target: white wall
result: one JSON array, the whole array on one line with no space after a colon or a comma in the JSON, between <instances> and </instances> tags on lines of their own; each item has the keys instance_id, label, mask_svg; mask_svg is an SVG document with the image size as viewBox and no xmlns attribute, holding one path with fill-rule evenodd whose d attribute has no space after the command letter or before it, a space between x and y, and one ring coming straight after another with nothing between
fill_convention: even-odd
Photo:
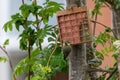
<instances>
[{"instance_id":1,"label":"white wall","mask_svg":"<svg viewBox=\"0 0 120 80\"><path fill-rule=\"evenodd\" d=\"M15 30L13 32L9 32L5 33L2 28L5 22L9 20L11 15L19 11L19 7L21 3L21 0L0 0L0 45L2 45L5 39L9 38L10 39L10 43L8 47L7 46L7 50L12 60L13 65L17 64L18 61L22 58L26 56L26 52L20 51L19 49L18 34L20 33ZM0 80L11 80L11 75L12 75L10 67L8 62L4 63L0 62ZM52 24L56 23L55 17L52 19L50 19L50 24ZM55 1L62 3L65 3L65 0L52 0ZM0 49L0 56L5 56L4 52ZM39 3L37 4L42 4L43 1L46 1L44 0L38 0ZM44 47L47 42L46 40L44 44L43 45ZM24 0L27 1L29 4L29 0Z\"/></svg>"},{"instance_id":2,"label":"white wall","mask_svg":"<svg viewBox=\"0 0 120 80\"><path fill-rule=\"evenodd\" d=\"M8 15L9 10L8 12L9 6L8 8L9 4L8 0L0 0L0 44L4 42L2 41L4 41L6 37L6 33L4 32L2 28L4 23L7 21L9 16ZM0 63L0 79L3 80L9 80L10 76L9 73L10 75L10 70L8 62L6 63ZM5 56L3 51L0 50L0 56L3 55L1 56Z\"/></svg>"}]
</instances>

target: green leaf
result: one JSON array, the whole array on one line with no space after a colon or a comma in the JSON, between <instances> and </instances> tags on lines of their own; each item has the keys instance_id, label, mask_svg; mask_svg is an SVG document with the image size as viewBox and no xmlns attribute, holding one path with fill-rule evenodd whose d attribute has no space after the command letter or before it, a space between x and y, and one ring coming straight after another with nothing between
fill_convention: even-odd
<instances>
[{"instance_id":1,"label":"green leaf","mask_svg":"<svg viewBox=\"0 0 120 80\"><path fill-rule=\"evenodd\" d=\"M102 49L101 51L103 55L104 53L104 56L109 57L109 54L105 52L107 51L104 49Z\"/></svg>"},{"instance_id":2,"label":"green leaf","mask_svg":"<svg viewBox=\"0 0 120 80\"><path fill-rule=\"evenodd\" d=\"M39 53L40 55L40 49L38 48L36 48L31 54L32 57L34 57L38 55Z\"/></svg>"},{"instance_id":3,"label":"green leaf","mask_svg":"<svg viewBox=\"0 0 120 80\"><path fill-rule=\"evenodd\" d=\"M28 17L30 13L29 10L29 6L26 4L22 4L19 9L21 10L22 15L24 18Z\"/></svg>"},{"instance_id":4,"label":"green leaf","mask_svg":"<svg viewBox=\"0 0 120 80\"><path fill-rule=\"evenodd\" d=\"M28 8L30 12L34 13L35 12L35 8L34 5L28 5Z\"/></svg>"},{"instance_id":5,"label":"green leaf","mask_svg":"<svg viewBox=\"0 0 120 80\"><path fill-rule=\"evenodd\" d=\"M9 29L11 32L13 28L12 25L12 21L13 20L9 21L8 22L4 24L3 28L6 33Z\"/></svg>"},{"instance_id":6,"label":"green leaf","mask_svg":"<svg viewBox=\"0 0 120 80\"><path fill-rule=\"evenodd\" d=\"M5 49L8 44L9 46L9 39L6 39L3 45L3 46Z\"/></svg>"},{"instance_id":7,"label":"green leaf","mask_svg":"<svg viewBox=\"0 0 120 80\"><path fill-rule=\"evenodd\" d=\"M19 14L21 13L17 13L11 16L12 21L13 20L18 19L23 17Z\"/></svg>"},{"instance_id":8,"label":"green leaf","mask_svg":"<svg viewBox=\"0 0 120 80\"><path fill-rule=\"evenodd\" d=\"M22 21L16 21L15 24L16 29L19 31L19 28L22 23L20 22Z\"/></svg>"},{"instance_id":9,"label":"green leaf","mask_svg":"<svg viewBox=\"0 0 120 80\"><path fill-rule=\"evenodd\" d=\"M111 32L112 31L110 27L106 27L105 31L107 32Z\"/></svg>"},{"instance_id":10,"label":"green leaf","mask_svg":"<svg viewBox=\"0 0 120 80\"><path fill-rule=\"evenodd\" d=\"M45 3L45 7L40 10L39 12L39 16L42 17L43 21L44 24L48 23L49 19L49 17L53 17L54 14L58 11L64 8L60 5L62 4L56 3L58 2L49 1Z\"/></svg>"},{"instance_id":11,"label":"green leaf","mask_svg":"<svg viewBox=\"0 0 120 80\"><path fill-rule=\"evenodd\" d=\"M27 71L27 68L28 64L26 63L26 59L24 59L20 61L16 66L14 70L13 74L20 75Z\"/></svg>"},{"instance_id":12,"label":"green leaf","mask_svg":"<svg viewBox=\"0 0 120 80\"><path fill-rule=\"evenodd\" d=\"M39 40L43 40L46 36L51 34L52 31L51 26L50 26L46 24L44 27L44 28L39 29L37 32L37 36Z\"/></svg>"},{"instance_id":13,"label":"green leaf","mask_svg":"<svg viewBox=\"0 0 120 80\"><path fill-rule=\"evenodd\" d=\"M27 39L23 38L21 38L20 41L20 49L23 50L27 50L27 41L28 43Z\"/></svg>"},{"instance_id":14,"label":"green leaf","mask_svg":"<svg viewBox=\"0 0 120 80\"><path fill-rule=\"evenodd\" d=\"M4 57L0 57L0 62L4 62L5 63L6 62L6 58Z\"/></svg>"},{"instance_id":15,"label":"green leaf","mask_svg":"<svg viewBox=\"0 0 120 80\"><path fill-rule=\"evenodd\" d=\"M97 57L98 58L102 60L104 60L104 56L103 53L102 53L98 51L97 50L95 54Z\"/></svg>"},{"instance_id":16,"label":"green leaf","mask_svg":"<svg viewBox=\"0 0 120 80\"><path fill-rule=\"evenodd\" d=\"M101 44L104 46L105 43L104 40L100 39L97 39L96 42L96 44L100 43Z\"/></svg>"},{"instance_id":17,"label":"green leaf","mask_svg":"<svg viewBox=\"0 0 120 80\"><path fill-rule=\"evenodd\" d=\"M15 26L18 31L19 31L20 24L21 25L25 24L24 23L24 18L19 14L21 13L17 13L11 16L12 21L11 19L12 22Z\"/></svg>"},{"instance_id":18,"label":"green leaf","mask_svg":"<svg viewBox=\"0 0 120 80\"><path fill-rule=\"evenodd\" d=\"M45 15L41 18L43 18L43 22L44 24L48 23L49 19L49 14L46 14L46 12L42 14L44 14Z\"/></svg>"},{"instance_id":19,"label":"green leaf","mask_svg":"<svg viewBox=\"0 0 120 80\"><path fill-rule=\"evenodd\" d=\"M48 40L48 42L51 42L56 40L52 37L49 37Z\"/></svg>"},{"instance_id":20,"label":"green leaf","mask_svg":"<svg viewBox=\"0 0 120 80\"><path fill-rule=\"evenodd\" d=\"M23 20L25 19L19 18L17 19L15 19L14 22L16 28L19 32L20 26L24 26L25 21Z\"/></svg>"},{"instance_id":21,"label":"green leaf","mask_svg":"<svg viewBox=\"0 0 120 80\"><path fill-rule=\"evenodd\" d=\"M47 5L47 6L52 7L52 5L55 9L56 7L56 11L63 9L65 9L60 5L64 5L63 4L59 4L59 3L53 1L49 1Z\"/></svg>"},{"instance_id":22,"label":"green leaf","mask_svg":"<svg viewBox=\"0 0 120 80\"><path fill-rule=\"evenodd\" d=\"M61 54L61 49L62 51L61 47L58 46L55 51L54 54L56 55Z\"/></svg>"},{"instance_id":23,"label":"green leaf","mask_svg":"<svg viewBox=\"0 0 120 80\"><path fill-rule=\"evenodd\" d=\"M56 38L56 35L53 31L51 34L52 37Z\"/></svg>"},{"instance_id":24,"label":"green leaf","mask_svg":"<svg viewBox=\"0 0 120 80\"><path fill-rule=\"evenodd\" d=\"M119 54L114 54L113 53L112 58L113 56L116 61L118 60L118 56L120 56Z\"/></svg>"}]
</instances>

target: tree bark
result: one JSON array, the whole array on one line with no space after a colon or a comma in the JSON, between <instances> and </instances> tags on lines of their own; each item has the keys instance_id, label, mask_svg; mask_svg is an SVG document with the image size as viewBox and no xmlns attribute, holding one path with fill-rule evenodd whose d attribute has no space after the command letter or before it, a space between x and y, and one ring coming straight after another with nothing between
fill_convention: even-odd
<instances>
[{"instance_id":1,"label":"tree bark","mask_svg":"<svg viewBox=\"0 0 120 80\"><path fill-rule=\"evenodd\" d=\"M113 20L112 18L113 22L113 29L114 33L117 38L120 38L120 9L114 9L112 10L112 14Z\"/></svg>"},{"instance_id":2,"label":"tree bark","mask_svg":"<svg viewBox=\"0 0 120 80\"><path fill-rule=\"evenodd\" d=\"M120 38L120 8L118 9L112 9L112 16L113 20L112 18L113 22L113 27L114 35L118 38ZM119 76L119 80L120 80L120 57L118 57L118 68Z\"/></svg>"},{"instance_id":3,"label":"tree bark","mask_svg":"<svg viewBox=\"0 0 120 80\"><path fill-rule=\"evenodd\" d=\"M69 80L88 80L87 77L88 79L87 74L87 70L86 55L86 48L85 44L83 44L79 46L75 45L77 46L72 46L72 51L69 57Z\"/></svg>"},{"instance_id":4,"label":"tree bark","mask_svg":"<svg viewBox=\"0 0 120 80\"><path fill-rule=\"evenodd\" d=\"M71 48L71 52L69 56L69 80L88 80L87 75L88 74L87 71L86 54L86 43L83 43L85 44L71 46L72 50ZM71 6L75 4L79 7L85 5L86 3L86 1L84 0L66 0L67 6L67 7Z\"/></svg>"}]
</instances>

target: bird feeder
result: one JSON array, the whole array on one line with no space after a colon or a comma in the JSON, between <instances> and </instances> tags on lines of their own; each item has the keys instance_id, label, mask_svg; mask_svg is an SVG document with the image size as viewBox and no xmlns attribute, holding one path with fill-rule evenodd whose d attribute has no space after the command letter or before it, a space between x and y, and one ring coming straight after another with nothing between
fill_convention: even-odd
<instances>
[{"instance_id":1,"label":"bird feeder","mask_svg":"<svg viewBox=\"0 0 120 80\"><path fill-rule=\"evenodd\" d=\"M92 41L92 39L90 25L89 19L87 11L87 7L74 7L70 10L66 10L57 12L57 19L59 28L60 36L61 43L68 42L70 42L70 44L75 45L84 43Z\"/></svg>"}]
</instances>

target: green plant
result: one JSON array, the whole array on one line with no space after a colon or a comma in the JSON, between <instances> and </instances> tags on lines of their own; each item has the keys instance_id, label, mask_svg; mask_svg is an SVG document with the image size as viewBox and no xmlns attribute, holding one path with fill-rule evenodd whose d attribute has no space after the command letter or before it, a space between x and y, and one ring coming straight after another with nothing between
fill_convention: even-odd
<instances>
[{"instance_id":1,"label":"green plant","mask_svg":"<svg viewBox=\"0 0 120 80\"><path fill-rule=\"evenodd\" d=\"M55 74L58 71L65 71L67 67L67 63L68 62L64 61L63 56L61 50L61 46L59 37L58 32L58 28L57 30L56 25L48 25L49 19L51 16L52 18L55 13L63 8L61 5L56 2L55 2L48 0L44 3L43 2L43 6L38 5L36 0L31 1L31 4L27 4L22 0L22 3L19 9L21 11L11 16L11 20L7 22L4 26L4 30L7 32L8 30L12 31L14 26L18 32L19 30L21 33L19 36L20 49L22 50L26 50L28 52L28 56L24 59L19 62L14 70L14 74L19 75L20 75L27 72L28 76L26 79L27 80L50 80L51 76ZM47 36L48 38L48 42L51 43L44 48L43 48L41 44L45 41L44 40ZM29 17L33 17L34 18L33 20L29 19ZM40 24L44 24L44 26L43 26ZM30 74L33 73L33 75ZM22 27L22 31L21 29Z\"/></svg>"}]
</instances>

